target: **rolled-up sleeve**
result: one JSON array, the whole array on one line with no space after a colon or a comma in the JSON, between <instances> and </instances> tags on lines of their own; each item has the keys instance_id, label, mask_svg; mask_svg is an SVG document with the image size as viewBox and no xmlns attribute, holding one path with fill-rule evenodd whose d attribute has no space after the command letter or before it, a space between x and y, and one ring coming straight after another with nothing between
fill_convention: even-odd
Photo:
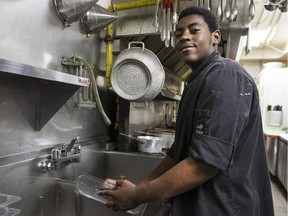
<instances>
[{"instance_id":1,"label":"rolled-up sleeve","mask_svg":"<svg viewBox=\"0 0 288 216\"><path fill-rule=\"evenodd\" d=\"M233 153L234 149L234 145L231 143L205 135L196 134L192 134L192 141L193 145L189 147L189 155L192 156L195 160L203 162L213 166L221 170L227 169L230 163Z\"/></svg>"}]
</instances>

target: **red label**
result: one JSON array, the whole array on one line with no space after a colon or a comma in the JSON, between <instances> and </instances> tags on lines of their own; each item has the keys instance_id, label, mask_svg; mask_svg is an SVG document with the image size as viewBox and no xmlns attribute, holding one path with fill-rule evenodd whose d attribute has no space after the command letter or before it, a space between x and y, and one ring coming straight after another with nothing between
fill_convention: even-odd
<instances>
[{"instance_id":1,"label":"red label","mask_svg":"<svg viewBox=\"0 0 288 216\"><path fill-rule=\"evenodd\" d=\"M79 82L82 83L90 84L90 79L82 77L79 77Z\"/></svg>"}]
</instances>

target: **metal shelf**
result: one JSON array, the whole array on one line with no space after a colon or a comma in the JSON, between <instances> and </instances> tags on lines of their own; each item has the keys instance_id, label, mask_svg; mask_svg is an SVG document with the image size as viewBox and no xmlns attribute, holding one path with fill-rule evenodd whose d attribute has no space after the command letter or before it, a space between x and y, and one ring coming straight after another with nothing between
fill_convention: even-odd
<instances>
[{"instance_id":1,"label":"metal shelf","mask_svg":"<svg viewBox=\"0 0 288 216\"><path fill-rule=\"evenodd\" d=\"M25 64L0 58L0 94L9 94L8 102L17 104L19 110L35 131L40 131L43 127L56 113L74 94L80 87L88 87L90 83L90 79L52 70L40 68Z\"/></svg>"},{"instance_id":2,"label":"metal shelf","mask_svg":"<svg viewBox=\"0 0 288 216\"><path fill-rule=\"evenodd\" d=\"M25 64L20 63L13 61L1 58L0 59L0 71L6 73L35 78L63 83L80 86L84 86L88 87L90 82L90 80L86 78L68 74L48 69L40 68Z\"/></svg>"}]
</instances>

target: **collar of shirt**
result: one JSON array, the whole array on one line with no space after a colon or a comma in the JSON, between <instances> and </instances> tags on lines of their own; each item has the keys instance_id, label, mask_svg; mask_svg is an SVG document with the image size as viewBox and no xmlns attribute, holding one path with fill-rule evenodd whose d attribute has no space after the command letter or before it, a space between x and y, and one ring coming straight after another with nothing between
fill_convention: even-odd
<instances>
[{"instance_id":1,"label":"collar of shirt","mask_svg":"<svg viewBox=\"0 0 288 216\"><path fill-rule=\"evenodd\" d=\"M218 51L214 51L214 52L210 54L210 55L205 58L205 59L196 70L192 71L192 73L189 79L188 78L188 83L189 83L199 75L203 69L209 65L209 63L210 63L215 59L219 57L220 55Z\"/></svg>"}]
</instances>

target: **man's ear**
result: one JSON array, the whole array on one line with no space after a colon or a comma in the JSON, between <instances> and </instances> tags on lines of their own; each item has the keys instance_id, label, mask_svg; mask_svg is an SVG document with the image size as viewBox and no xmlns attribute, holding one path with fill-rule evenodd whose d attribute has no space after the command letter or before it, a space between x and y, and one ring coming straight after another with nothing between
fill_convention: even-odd
<instances>
[{"instance_id":1,"label":"man's ear","mask_svg":"<svg viewBox=\"0 0 288 216\"><path fill-rule=\"evenodd\" d=\"M220 43L221 39L221 34L220 30L217 30L213 32L212 35L212 41L213 45L218 45Z\"/></svg>"}]
</instances>

